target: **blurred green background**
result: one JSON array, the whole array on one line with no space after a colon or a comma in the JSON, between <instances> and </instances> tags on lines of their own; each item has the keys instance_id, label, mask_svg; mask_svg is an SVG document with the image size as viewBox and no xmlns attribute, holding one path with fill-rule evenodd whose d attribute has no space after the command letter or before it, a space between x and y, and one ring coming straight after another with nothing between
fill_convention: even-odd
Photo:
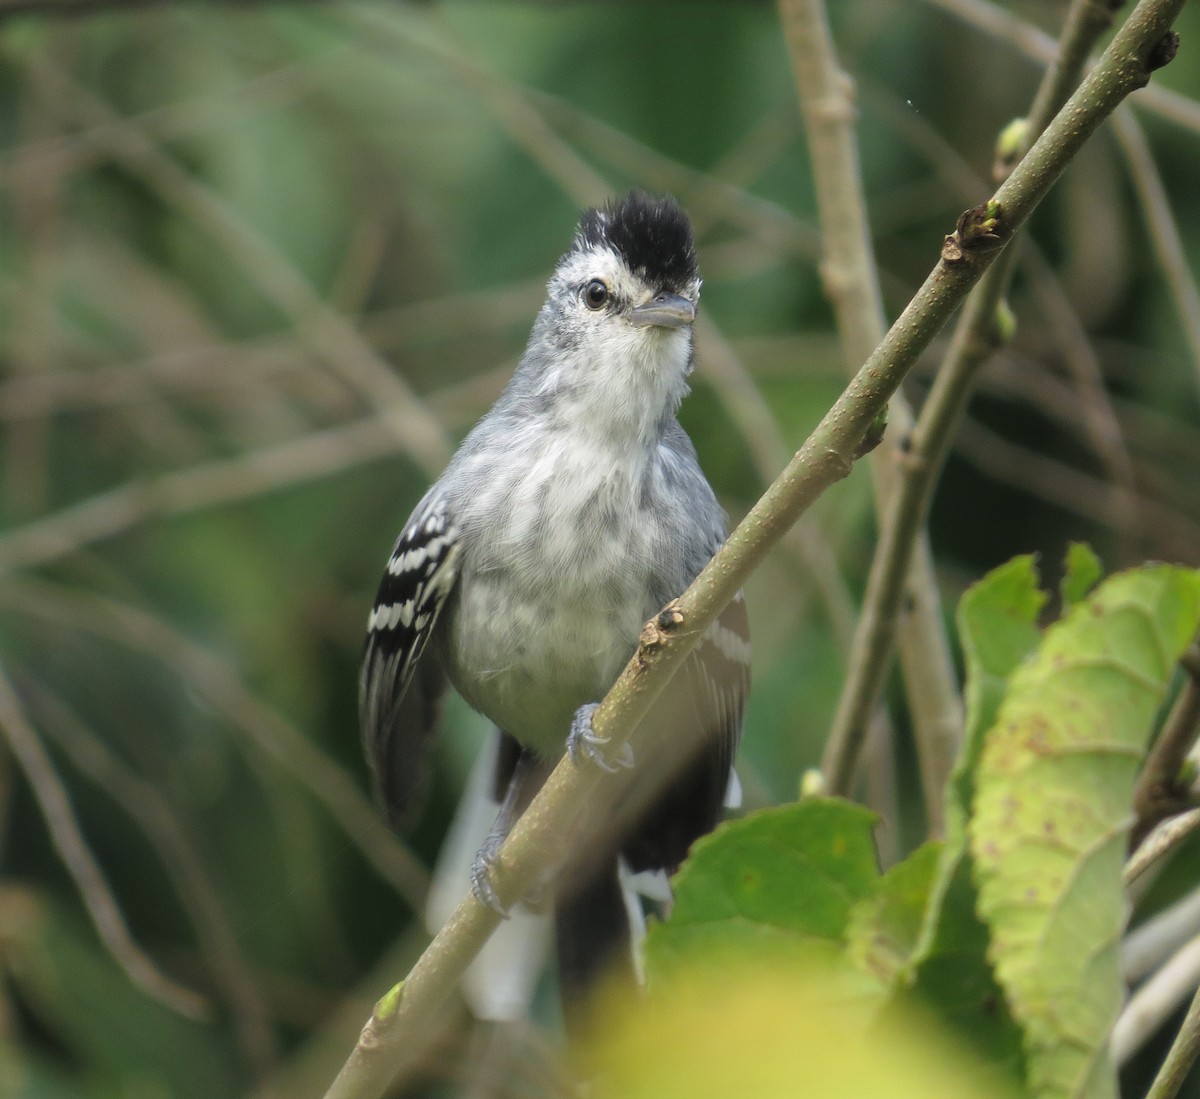
<instances>
[{"instance_id":1,"label":"blurred green background","mask_svg":"<svg viewBox=\"0 0 1200 1099\"><path fill-rule=\"evenodd\" d=\"M705 283L695 382L682 417L733 520L741 516L839 392L845 372L817 271L820 243L792 76L774 8L767 3L111 5L0 3L0 652L5 741L0 740L0 1096L321 1095L377 996L404 972L424 941L411 912L484 727L461 703L448 707L429 809L407 852L373 820L358 743L355 682L365 616L396 531L441 465L509 377L579 209L632 185L675 193L694 216ZM1036 217L1012 299L1019 334L986 370L938 496L931 530L948 617L963 586L1014 552L1039 552L1050 584L1070 540L1090 540L1111 569L1152 558L1200 564L1200 317L1180 320L1124 139L1100 132ZM932 264L959 211L986 198L995 133L1028 106L1040 72L1027 26L1055 33L1066 3L842 0L832 5L838 49L858 85L864 178L889 314L895 316ZM835 488L749 585L755 679L740 770L750 806L787 800L820 754L873 541L869 478L863 468ZM1131 114L1151 152L1194 271L1200 220L1200 14L1192 5L1179 25L1185 47ZM518 1027L492 1077L472 1082L481 1037L454 1016L422 1072L419 1094L552 1094L553 1036ZM78 858L83 836L149 970L139 988L105 950L61 853ZM892 854L923 838L899 691L889 699L899 737ZM202 1018L188 1018L146 993L161 974L203 997ZM906 387L918 403L943 345L939 340ZM1187 886L1185 866L1159 893Z\"/></svg>"}]
</instances>

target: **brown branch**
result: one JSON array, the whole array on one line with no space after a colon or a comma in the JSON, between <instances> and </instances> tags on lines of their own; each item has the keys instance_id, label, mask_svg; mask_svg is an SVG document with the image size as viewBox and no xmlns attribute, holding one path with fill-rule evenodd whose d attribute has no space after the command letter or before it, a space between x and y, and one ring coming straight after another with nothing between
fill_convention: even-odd
<instances>
[{"instance_id":1,"label":"brown branch","mask_svg":"<svg viewBox=\"0 0 1200 1099\"><path fill-rule=\"evenodd\" d=\"M1135 787L1133 804L1137 819L1131 835L1131 844L1137 846L1159 822L1191 803L1190 783L1183 776L1184 765L1200 731L1200 636L1192 642L1179 662L1185 676L1183 685L1144 764Z\"/></svg>"}]
</instances>

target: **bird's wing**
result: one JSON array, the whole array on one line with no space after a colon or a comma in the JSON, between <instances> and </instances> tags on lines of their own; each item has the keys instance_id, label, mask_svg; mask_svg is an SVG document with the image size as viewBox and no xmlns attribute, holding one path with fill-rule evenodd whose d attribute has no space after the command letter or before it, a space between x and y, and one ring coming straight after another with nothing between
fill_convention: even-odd
<instances>
[{"instance_id":1,"label":"bird's wing","mask_svg":"<svg viewBox=\"0 0 1200 1099\"><path fill-rule=\"evenodd\" d=\"M457 581L460 555L459 530L445 498L435 486L422 500L399 535L380 584L370 616L360 684L360 706L364 749L372 770L376 791L390 824L398 827L413 811L423 784L425 747L436 723L438 702L444 690L444 678L435 660L420 660L446 600Z\"/></svg>"}]
</instances>

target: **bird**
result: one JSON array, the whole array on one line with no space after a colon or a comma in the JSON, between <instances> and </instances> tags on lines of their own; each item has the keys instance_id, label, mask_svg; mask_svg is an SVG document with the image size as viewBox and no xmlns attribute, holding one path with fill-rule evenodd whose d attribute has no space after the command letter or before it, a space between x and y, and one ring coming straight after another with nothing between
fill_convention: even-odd
<instances>
[{"instance_id":1,"label":"bird","mask_svg":"<svg viewBox=\"0 0 1200 1099\"><path fill-rule=\"evenodd\" d=\"M420 806L428 772L427 754L448 683L497 730L494 794L501 810L472 870L472 888L482 902L497 905L489 875L502 839L565 752L580 766L628 766L628 754L609 759L590 717L636 649L642 625L687 587L725 541L727 521L677 415L695 364L693 330L701 285L691 221L675 198L634 191L582 212L568 249L555 266L523 356L502 395L472 430L400 530L369 614L360 685L361 733L376 795L391 826L403 829ZM611 813L556 889L554 921L563 1012L573 1012L605 972L629 968L630 921L619 870L675 872L695 840L713 829L721 817L749 689L749 632L744 597L739 593L703 636L641 723L636 770L654 774Z\"/></svg>"}]
</instances>

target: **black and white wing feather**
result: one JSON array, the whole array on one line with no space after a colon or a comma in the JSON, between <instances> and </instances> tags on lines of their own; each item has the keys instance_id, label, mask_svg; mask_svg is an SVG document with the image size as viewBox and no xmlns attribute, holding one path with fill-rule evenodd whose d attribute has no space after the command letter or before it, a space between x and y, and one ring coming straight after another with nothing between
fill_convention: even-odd
<instances>
[{"instance_id":1,"label":"black and white wing feather","mask_svg":"<svg viewBox=\"0 0 1200 1099\"><path fill-rule=\"evenodd\" d=\"M446 600L457 581L460 551L459 530L443 496L436 485L420 502L397 539L370 613L360 688L360 704L364 747L373 775L376 792L390 824L398 828L416 807L424 782L426 746L436 724L440 699L446 683L436 660L420 660Z\"/></svg>"}]
</instances>

